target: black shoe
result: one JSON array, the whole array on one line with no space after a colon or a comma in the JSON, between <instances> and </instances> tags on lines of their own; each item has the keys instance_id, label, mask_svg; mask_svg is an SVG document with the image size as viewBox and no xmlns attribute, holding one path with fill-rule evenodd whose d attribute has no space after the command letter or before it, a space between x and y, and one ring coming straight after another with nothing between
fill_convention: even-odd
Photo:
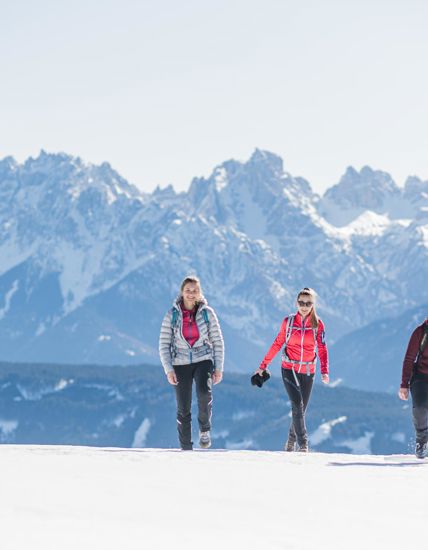
<instances>
[{"instance_id":1,"label":"black shoe","mask_svg":"<svg viewBox=\"0 0 428 550\"><path fill-rule=\"evenodd\" d=\"M293 439L289 437L284 447L284 450L287 452L293 452L295 451L296 443L295 439Z\"/></svg>"},{"instance_id":2,"label":"black shoe","mask_svg":"<svg viewBox=\"0 0 428 550\"><path fill-rule=\"evenodd\" d=\"M206 448L204 449L211 447L211 439L210 432L209 430L207 431L200 431L200 433L199 444L201 448Z\"/></svg>"},{"instance_id":3,"label":"black shoe","mask_svg":"<svg viewBox=\"0 0 428 550\"><path fill-rule=\"evenodd\" d=\"M427 442L416 442L415 453L416 457L420 459L424 459L424 458L428 457L428 453Z\"/></svg>"},{"instance_id":4,"label":"black shoe","mask_svg":"<svg viewBox=\"0 0 428 550\"><path fill-rule=\"evenodd\" d=\"M192 451L193 449L193 445L191 444L189 445L185 445L181 446L181 450L184 451Z\"/></svg>"},{"instance_id":5,"label":"black shoe","mask_svg":"<svg viewBox=\"0 0 428 550\"><path fill-rule=\"evenodd\" d=\"M309 443L305 442L301 444L299 444L298 448L298 452L307 453L309 452L308 444Z\"/></svg>"}]
</instances>

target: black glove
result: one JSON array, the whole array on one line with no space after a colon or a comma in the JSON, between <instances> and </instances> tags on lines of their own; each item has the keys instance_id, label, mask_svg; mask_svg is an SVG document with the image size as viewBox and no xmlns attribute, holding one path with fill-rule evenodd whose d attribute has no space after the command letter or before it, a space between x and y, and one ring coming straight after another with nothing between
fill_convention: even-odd
<instances>
[{"instance_id":1,"label":"black glove","mask_svg":"<svg viewBox=\"0 0 428 550\"><path fill-rule=\"evenodd\" d=\"M268 381L270 377L270 373L266 370L263 370L262 375L261 375L257 373L251 376L251 384L255 386L262 387L263 384Z\"/></svg>"}]
</instances>

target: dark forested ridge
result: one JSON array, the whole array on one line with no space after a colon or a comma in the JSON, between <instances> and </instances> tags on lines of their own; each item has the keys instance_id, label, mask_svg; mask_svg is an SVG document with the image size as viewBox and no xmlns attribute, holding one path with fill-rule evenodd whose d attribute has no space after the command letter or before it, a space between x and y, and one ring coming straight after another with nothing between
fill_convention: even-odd
<instances>
[{"instance_id":1,"label":"dark forested ridge","mask_svg":"<svg viewBox=\"0 0 428 550\"><path fill-rule=\"evenodd\" d=\"M22 444L61 444L130 447L177 447L174 390L167 382L161 367L148 365L121 367L85 365L61 365L0 363L0 439L3 443ZM397 397L383 393L375 393L340 387L326 387L316 384L306 416L313 450L341 452L403 453L409 451L413 434L409 406L399 401ZM226 373L223 382L214 388L213 448L282 449L288 431L290 407L278 372L274 370L274 377L260 389L250 385L249 375ZM197 427L195 422L193 439L197 439ZM195 410L192 418L198 417Z\"/></svg>"}]
</instances>

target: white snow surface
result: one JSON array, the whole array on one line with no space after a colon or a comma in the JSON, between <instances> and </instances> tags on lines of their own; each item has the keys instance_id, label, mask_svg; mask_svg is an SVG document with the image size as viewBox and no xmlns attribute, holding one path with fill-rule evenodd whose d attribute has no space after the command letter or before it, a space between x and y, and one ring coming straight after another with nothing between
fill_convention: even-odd
<instances>
[{"instance_id":1,"label":"white snow surface","mask_svg":"<svg viewBox=\"0 0 428 550\"><path fill-rule=\"evenodd\" d=\"M4 303L5 303L4 307L0 309L0 321L4 317L7 312L9 311L10 307L11 300L14 294L15 294L19 287L19 281L15 280L12 285L12 286L9 291L5 293L4 298Z\"/></svg>"},{"instance_id":2,"label":"white snow surface","mask_svg":"<svg viewBox=\"0 0 428 550\"><path fill-rule=\"evenodd\" d=\"M149 419L145 418L140 425L136 432L134 436L134 441L133 439L132 447L144 447L149 431L151 427L151 423Z\"/></svg>"},{"instance_id":3,"label":"white snow surface","mask_svg":"<svg viewBox=\"0 0 428 550\"><path fill-rule=\"evenodd\" d=\"M0 418L0 429L1 435L8 435L15 431L19 424L17 420L4 420Z\"/></svg>"},{"instance_id":4,"label":"white snow surface","mask_svg":"<svg viewBox=\"0 0 428 550\"><path fill-rule=\"evenodd\" d=\"M316 431L311 434L310 439L312 445L318 445L331 437L331 433L334 426L341 423L346 422L347 418L345 415L340 417L323 423L318 427Z\"/></svg>"},{"instance_id":5,"label":"white snow surface","mask_svg":"<svg viewBox=\"0 0 428 550\"><path fill-rule=\"evenodd\" d=\"M338 233L344 236L365 235L378 236L383 234L392 224L387 215L381 215L368 210L362 213L350 223L342 228Z\"/></svg>"},{"instance_id":6,"label":"white snow surface","mask_svg":"<svg viewBox=\"0 0 428 550\"><path fill-rule=\"evenodd\" d=\"M6 550L77 550L118 550L216 549L329 550L372 548L390 550L420 546L421 531L407 526L425 525L428 513L425 505L428 480L428 461L417 460L412 455L376 456L312 453L306 454L278 452L219 450L184 452L174 450L2 445L0 449L0 464L2 495L0 506L2 548Z\"/></svg>"}]
</instances>

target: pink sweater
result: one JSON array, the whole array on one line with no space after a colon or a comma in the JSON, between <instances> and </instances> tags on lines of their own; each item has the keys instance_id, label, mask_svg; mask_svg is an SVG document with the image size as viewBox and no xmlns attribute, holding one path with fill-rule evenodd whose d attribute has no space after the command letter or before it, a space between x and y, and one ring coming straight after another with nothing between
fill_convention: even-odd
<instances>
[{"instance_id":1,"label":"pink sweater","mask_svg":"<svg viewBox=\"0 0 428 550\"><path fill-rule=\"evenodd\" d=\"M183 337L184 337L191 347L193 347L194 343L198 340L199 336L199 330L197 325L195 321L196 311L195 307L191 310L185 309L183 304L181 304L181 309L183 317L182 330Z\"/></svg>"}]
</instances>

